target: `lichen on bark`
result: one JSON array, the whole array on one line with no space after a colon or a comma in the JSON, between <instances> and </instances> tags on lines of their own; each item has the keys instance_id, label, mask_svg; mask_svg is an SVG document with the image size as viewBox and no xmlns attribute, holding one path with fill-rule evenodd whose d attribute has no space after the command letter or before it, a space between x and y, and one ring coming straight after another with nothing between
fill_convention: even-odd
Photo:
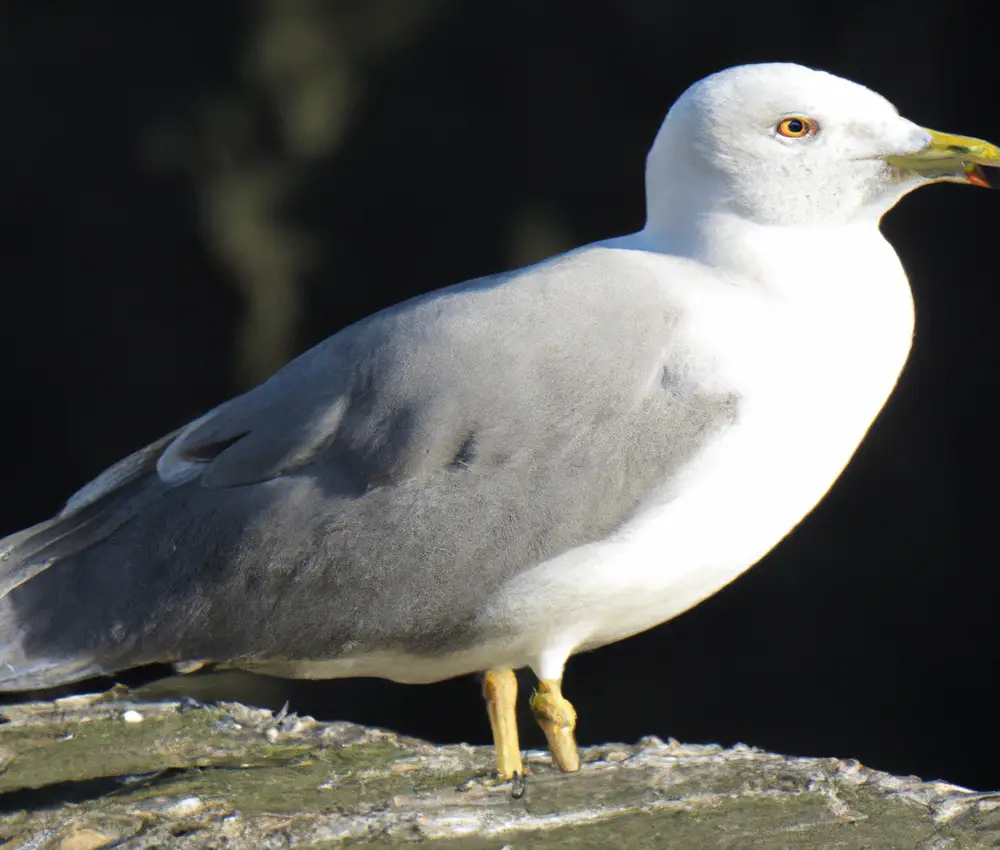
<instances>
[{"instance_id":1,"label":"lichen on bark","mask_svg":"<svg viewBox=\"0 0 1000 850\"><path fill-rule=\"evenodd\" d=\"M532 771L520 798L490 779L493 749L463 745L440 746L347 723L329 723L227 703L211 706L178 702L134 703L114 693L5 707L0 733L0 839L7 848L70 850L114 848L228 848L386 846L437 839L458 850L630 847L681 848L971 848L1000 847L1000 793L977 793L945 783L895 777L838 759L785 757L744 747L693 746L647 738L636 744L587 748L580 773L566 776L555 771L546 753L529 750L525 761Z\"/></svg>"}]
</instances>

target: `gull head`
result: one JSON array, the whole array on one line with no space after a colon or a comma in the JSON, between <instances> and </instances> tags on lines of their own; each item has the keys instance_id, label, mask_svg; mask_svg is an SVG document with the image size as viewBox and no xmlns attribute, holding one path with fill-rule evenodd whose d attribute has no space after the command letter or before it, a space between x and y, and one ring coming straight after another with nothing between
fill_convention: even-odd
<instances>
[{"instance_id":1,"label":"gull head","mask_svg":"<svg viewBox=\"0 0 1000 850\"><path fill-rule=\"evenodd\" d=\"M1000 149L981 140L928 130L903 117L887 99L865 87L827 73L792 64L775 63L733 67L695 82L674 104L661 127L647 160L648 229L667 235L692 228L700 219L726 213L763 225L792 226L844 225L863 220L875 223L906 193L929 182L956 181L989 186L981 166L1000 166Z\"/></svg>"}]
</instances>

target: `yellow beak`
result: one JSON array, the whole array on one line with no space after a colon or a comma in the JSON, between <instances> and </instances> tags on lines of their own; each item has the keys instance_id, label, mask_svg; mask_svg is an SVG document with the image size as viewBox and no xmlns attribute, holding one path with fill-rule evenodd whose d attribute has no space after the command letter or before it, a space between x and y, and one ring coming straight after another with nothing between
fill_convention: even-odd
<instances>
[{"instance_id":1,"label":"yellow beak","mask_svg":"<svg viewBox=\"0 0 1000 850\"><path fill-rule=\"evenodd\" d=\"M943 133L927 129L931 139L926 147L909 154L888 156L884 159L892 166L902 171L918 174L932 180L963 182L990 188L991 184L979 166L1000 167L1000 148L980 139Z\"/></svg>"}]
</instances>

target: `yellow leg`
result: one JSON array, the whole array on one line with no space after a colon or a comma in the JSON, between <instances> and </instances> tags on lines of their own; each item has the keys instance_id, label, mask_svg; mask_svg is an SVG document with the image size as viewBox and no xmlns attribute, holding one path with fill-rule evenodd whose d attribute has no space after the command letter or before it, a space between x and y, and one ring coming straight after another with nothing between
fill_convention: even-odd
<instances>
[{"instance_id":1,"label":"yellow leg","mask_svg":"<svg viewBox=\"0 0 1000 850\"><path fill-rule=\"evenodd\" d=\"M574 734L576 723L576 713L571 703L561 695L560 680L540 680L538 689L531 698L531 708L536 720L546 736L554 762L559 769L565 772L574 772L579 769L580 761Z\"/></svg>"},{"instance_id":2,"label":"yellow leg","mask_svg":"<svg viewBox=\"0 0 1000 850\"><path fill-rule=\"evenodd\" d=\"M501 779L510 779L517 775L524 775L519 747L516 714L517 681L514 671L510 669L491 670L485 674L483 690L496 749L498 773Z\"/></svg>"}]
</instances>

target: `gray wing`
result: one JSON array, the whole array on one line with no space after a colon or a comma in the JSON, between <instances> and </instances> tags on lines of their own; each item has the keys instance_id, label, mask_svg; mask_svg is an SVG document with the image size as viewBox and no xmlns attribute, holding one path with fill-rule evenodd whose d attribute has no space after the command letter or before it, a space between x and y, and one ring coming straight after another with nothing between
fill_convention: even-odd
<instances>
[{"instance_id":1,"label":"gray wing","mask_svg":"<svg viewBox=\"0 0 1000 850\"><path fill-rule=\"evenodd\" d=\"M295 360L268 381L118 464L75 495L59 517L0 542L0 638L9 676L0 671L0 689L34 686L146 662L199 658L220 661L333 658L346 653L398 648L431 654L459 648L476 639L476 613L507 579L528 567L608 534L697 450L707 433L731 419L733 399L698 392L670 378L676 357L668 342L678 317L649 271L615 252L587 248L517 273L474 281L406 302L351 326Z\"/></svg>"}]
</instances>

